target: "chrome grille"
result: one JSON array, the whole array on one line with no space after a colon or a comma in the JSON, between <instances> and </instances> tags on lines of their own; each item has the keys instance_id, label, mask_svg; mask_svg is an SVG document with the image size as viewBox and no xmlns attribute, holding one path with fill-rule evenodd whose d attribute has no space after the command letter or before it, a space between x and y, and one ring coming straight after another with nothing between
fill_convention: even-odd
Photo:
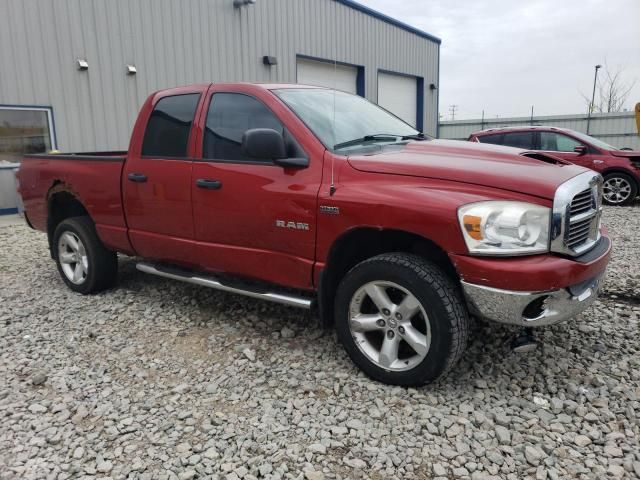
<instances>
[{"instance_id":1,"label":"chrome grille","mask_svg":"<svg viewBox=\"0 0 640 480\"><path fill-rule=\"evenodd\" d=\"M588 172L573 178L559 187L555 197L552 221L551 250L573 256L581 255L592 248L600 238L600 224L602 189L602 176Z\"/></svg>"},{"instance_id":2,"label":"chrome grille","mask_svg":"<svg viewBox=\"0 0 640 480\"><path fill-rule=\"evenodd\" d=\"M566 246L572 250L576 250L582 245L589 242L590 236L594 227L593 222L598 218L597 201L593 188L588 188L579 193L574 196L569 209L569 227L566 236Z\"/></svg>"},{"instance_id":3,"label":"chrome grille","mask_svg":"<svg viewBox=\"0 0 640 480\"><path fill-rule=\"evenodd\" d=\"M586 212L592 209L595 209L595 201L593 189L589 188L575 195L571 203L570 208L570 214L572 217Z\"/></svg>"}]
</instances>

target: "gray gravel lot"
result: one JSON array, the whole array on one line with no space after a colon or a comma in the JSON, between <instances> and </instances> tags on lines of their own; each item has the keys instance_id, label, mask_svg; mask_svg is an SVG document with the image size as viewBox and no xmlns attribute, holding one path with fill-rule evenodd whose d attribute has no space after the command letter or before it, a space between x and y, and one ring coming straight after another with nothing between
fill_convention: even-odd
<instances>
[{"instance_id":1,"label":"gray gravel lot","mask_svg":"<svg viewBox=\"0 0 640 480\"><path fill-rule=\"evenodd\" d=\"M572 321L539 331L545 347L529 355L512 354L507 345L513 330L499 325L477 323L470 347L460 364L440 383L421 389L393 388L369 380L354 367L331 333L320 330L308 313L148 276L134 270L134 259L120 259L119 289L86 298L66 289L47 253L45 236L22 226L0 227L0 479L8 478L224 478L228 479L283 478L308 479L337 478L409 479L452 478L586 478L640 478L640 239L640 202L632 208L606 208L604 221L612 233L616 249L603 296L589 311Z\"/></svg>"}]
</instances>

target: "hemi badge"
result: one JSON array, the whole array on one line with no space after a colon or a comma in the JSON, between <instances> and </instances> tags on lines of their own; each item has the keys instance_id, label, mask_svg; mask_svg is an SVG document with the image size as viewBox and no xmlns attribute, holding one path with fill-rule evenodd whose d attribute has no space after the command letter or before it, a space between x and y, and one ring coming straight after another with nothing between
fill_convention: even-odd
<instances>
[{"instance_id":1,"label":"hemi badge","mask_svg":"<svg viewBox=\"0 0 640 480\"><path fill-rule=\"evenodd\" d=\"M321 205L320 208L320 213L322 213L330 215L339 215L340 211L339 207Z\"/></svg>"}]
</instances>

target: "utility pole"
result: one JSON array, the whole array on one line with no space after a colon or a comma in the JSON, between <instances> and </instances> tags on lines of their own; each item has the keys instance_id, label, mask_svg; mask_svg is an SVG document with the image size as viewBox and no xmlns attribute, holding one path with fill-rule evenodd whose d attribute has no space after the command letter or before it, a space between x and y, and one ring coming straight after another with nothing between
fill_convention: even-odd
<instances>
[{"instance_id":1,"label":"utility pole","mask_svg":"<svg viewBox=\"0 0 640 480\"><path fill-rule=\"evenodd\" d=\"M531 126L533 126L534 107L532 104L531 108L530 123Z\"/></svg>"},{"instance_id":2,"label":"utility pole","mask_svg":"<svg viewBox=\"0 0 640 480\"><path fill-rule=\"evenodd\" d=\"M451 104L449 109L451 118L451 122L455 120L455 115L456 109L460 106L453 104Z\"/></svg>"},{"instance_id":3,"label":"utility pole","mask_svg":"<svg viewBox=\"0 0 640 480\"><path fill-rule=\"evenodd\" d=\"M597 81L598 71L601 67L601 65L596 65L595 67L595 71L593 89L592 98L591 102L589 106L587 122L586 133L588 136L590 132L590 123L592 111L594 109L595 93Z\"/></svg>"},{"instance_id":4,"label":"utility pole","mask_svg":"<svg viewBox=\"0 0 640 480\"><path fill-rule=\"evenodd\" d=\"M483 108L482 112L481 123L481 130L484 130L484 120L485 112Z\"/></svg>"}]
</instances>

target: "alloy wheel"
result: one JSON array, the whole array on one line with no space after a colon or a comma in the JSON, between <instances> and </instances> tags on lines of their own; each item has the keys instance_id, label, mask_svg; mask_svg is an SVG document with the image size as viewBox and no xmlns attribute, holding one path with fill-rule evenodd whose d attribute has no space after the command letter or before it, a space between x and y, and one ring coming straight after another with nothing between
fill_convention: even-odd
<instances>
[{"instance_id":1,"label":"alloy wheel","mask_svg":"<svg viewBox=\"0 0 640 480\"><path fill-rule=\"evenodd\" d=\"M620 177L611 177L606 179L603 185L603 196L609 203L616 204L625 202L629 197L631 195L632 187L627 179Z\"/></svg>"},{"instance_id":2,"label":"alloy wheel","mask_svg":"<svg viewBox=\"0 0 640 480\"><path fill-rule=\"evenodd\" d=\"M431 340L431 329L429 319L422 304L411 292L399 285L389 281L373 281L364 285L357 290L351 299L349 311L349 328L356 344L362 353L372 362L381 368L391 371L407 371L421 363L429 351Z\"/></svg>"},{"instance_id":3,"label":"alloy wheel","mask_svg":"<svg viewBox=\"0 0 640 480\"><path fill-rule=\"evenodd\" d=\"M58 256L62 270L68 280L77 285L81 284L86 280L89 269L89 264L88 257L85 246L78 236L72 232L66 231L60 237L58 243Z\"/></svg>"}]
</instances>

